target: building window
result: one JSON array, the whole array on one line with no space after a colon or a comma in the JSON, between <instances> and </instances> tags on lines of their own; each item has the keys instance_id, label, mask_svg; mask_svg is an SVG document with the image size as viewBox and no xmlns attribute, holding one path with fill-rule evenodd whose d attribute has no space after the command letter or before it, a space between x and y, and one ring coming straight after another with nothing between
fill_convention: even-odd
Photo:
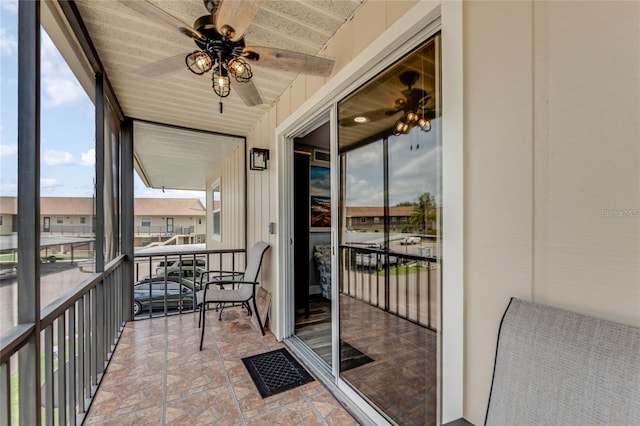
<instances>
[{"instance_id":1,"label":"building window","mask_svg":"<svg viewBox=\"0 0 640 426\"><path fill-rule=\"evenodd\" d=\"M213 223L212 230L212 238L218 241L221 241L221 219L221 188L220 179L213 184L212 195L212 219Z\"/></svg>"},{"instance_id":2,"label":"building window","mask_svg":"<svg viewBox=\"0 0 640 426\"><path fill-rule=\"evenodd\" d=\"M379 224L381 222L380 217L374 217L374 221L373 219L374 224Z\"/></svg>"},{"instance_id":3,"label":"building window","mask_svg":"<svg viewBox=\"0 0 640 426\"><path fill-rule=\"evenodd\" d=\"M3 217L4 216L0 215L0 226L3 226Z\"/></svg>"},{"instance_id":4,"label":"building window","mask_svg":"<svg viewBox=\"0 0 640 426\"><path fill-rule=\"evenodd\" d=\"M365 217L361 217L360 219L360 223L365 223L367 222L367 218Z\"/></svg>"},{"instance_id":5,"label":"building window","mask_svg":"<svg viewBox=\"0 0 640 426\"><path fill-rule=\"evenodd\" d=\"M397 221L397 217L391 217L391 221L392 223L396 223Z\"/></svg>"},{"instance_id":6,"label":"building window","mask_svg":"<svg viewBox=\"0 0 640 426\"><path fill-rule=\"evenodd\" d=\"M150 227L151 225L151 218L149 217L142 217L141 220L141 226L146 227Z\"/></svg>"},{"instance_id":7,"label":"building window","mask_svg":"<svg viewBox=\"0 0 640 426\"><path fill-rule=\"evenodd\" d=\"M62 217L57 217L56 219L56 223L59 224L63 224L64 222L64 218Z\"/></svg>"},{"instance_id":8,"label":"building window","mask_svg":"<svg viewBox=\"0 0 640 426\"><path fill-rule=\"evenodd\" d=\"M80 224L86 224L86 217L80 217Z\"/></svg>"}]
</instances>

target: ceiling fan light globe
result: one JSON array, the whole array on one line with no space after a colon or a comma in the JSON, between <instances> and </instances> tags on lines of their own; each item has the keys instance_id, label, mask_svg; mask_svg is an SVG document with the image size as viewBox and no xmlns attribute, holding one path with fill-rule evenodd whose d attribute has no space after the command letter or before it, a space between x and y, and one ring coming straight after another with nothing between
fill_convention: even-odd
<instances>
[{"instance_id":1,"label":"ceiling fan light globe","mask_svg":"<svg viewBox=\"0 0 640 426\"><path fill-rule=\"evenodd\" d=\"M419 120L419 116L414 112L408 112L406 116L406 122L409 123L417 122Z\"/></svg>"},{"instance_id":2,"label":"ceiling fan light globe","mask_svg":"<svg viewBox=\"0 0 640 426\"><path fill-rule=\"evenodd\" d=\"M393 133L396 137L397 136L408 133L410 126L402 118L398 120L397 120L395 124L394 123Z\"/></svg>"},{"instance_id":3,"label":"ceiling fan light globe","mask_svg":"<svg viewBox=\"0 0 640 426\"><path fill-rule=\"evenodd\" d=\"M431 121L427 119L421 118L418 122L418 126L420 126L421 130L425 132L429 132L431 129Z\"/></svg>"},{"instance_id":4,"label":"ceiling fan light globe","mask_svg":"<svg viewBox=\"0 0 640 426\"><path fill-rule=\"evenodd\" d=\"M241 82L246 82L250 80L253 76L252 72L251 67L245 60L239 57L237 57L230 60L227 65L228 72L234 77L236 81Z\"/></svg>"},{"instance_id":5,"label":"ceiling fan light globe","mask_svg":"<svg viewBox=\"0 0 640 426\"><path fill-rule=\"evenodd\" d=\"M195 51L185 56L185 62L189 70L195 74L201 75L211 70L213 63L212 59L209 54L203 51Z\"/></svg>"},{"instance_id":6,"label":"ceiling fan light globe","mask_svg":"<svg viewBox=\"0 0 640 426\"><path fill-rule=\"evenodd\" d=\"M213 89L216 94L220 97L225 97L229 96L230 92L230 80L228 74L224 73L215 72L212 79L213 83Z\"/></svg>"}]
</instances>

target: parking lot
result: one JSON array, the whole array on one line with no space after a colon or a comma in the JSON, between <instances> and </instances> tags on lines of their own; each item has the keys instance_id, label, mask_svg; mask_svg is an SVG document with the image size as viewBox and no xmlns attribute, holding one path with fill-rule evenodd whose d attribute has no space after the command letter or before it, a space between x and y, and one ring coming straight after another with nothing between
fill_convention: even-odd
<instances>
[{"instance_id":1,"label":"parking lot","mask_svg":"<svg viewBox=\"0 0 640 426\"><path fill-rule=\"evenodd\" d=\"M58 260L54 263L40 263L41 273L40 289L41 307L46 306L74 287L88 277L88 274L80 271L75 262ZM0 334L12 328L17 322L17 278L10 278L0 281Z\"/></svg>"}]
</instances>

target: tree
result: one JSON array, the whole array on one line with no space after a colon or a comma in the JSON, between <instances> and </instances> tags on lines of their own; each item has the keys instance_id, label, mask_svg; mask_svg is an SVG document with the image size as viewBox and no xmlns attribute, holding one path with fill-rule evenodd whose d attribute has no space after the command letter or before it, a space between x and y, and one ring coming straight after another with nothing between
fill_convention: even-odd
<instances>
[{"instance_id":1,"label":"tree","mask_svg":"<svg viewBox=\"0 0 640 426\"><path fill-rule=\"evenodd\" d=\"M418 203L414 202L406 201L401 202L396 204L397 207L408 206L418 206Z\"/></svg>"},{"instance_id":2,"label":"tree","mask_svg":"<svg viewBox=\"0 0 640 426\"><path fill-rule=\"evenodd\" d=\"M428 222L435 221L437 216L436 213L436 206L434 197L428 192L421 195L416 206L415 207L413 212L409 219L409 223L414 224L418 224L422 233L426 233Z\"/></svg>"}]
</instances>

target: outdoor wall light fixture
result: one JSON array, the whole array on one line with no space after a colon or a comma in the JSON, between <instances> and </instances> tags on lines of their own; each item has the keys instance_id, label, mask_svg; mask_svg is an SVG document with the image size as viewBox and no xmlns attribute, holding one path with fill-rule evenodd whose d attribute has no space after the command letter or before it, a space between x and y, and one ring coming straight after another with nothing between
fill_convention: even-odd
<instances>
[{"instance_id":1,"label":"outdoor wall light fixture","mask_svg":"<svg viewBox=\"0 0 640 426\"><path fill-rule=\"evenodd\" d=\"M269 150L267 149L255 148L251 148L250 153L250 170L256 170L261 171L267 169L267 163L269 159Z\"/></svg>"}]
</instances>

